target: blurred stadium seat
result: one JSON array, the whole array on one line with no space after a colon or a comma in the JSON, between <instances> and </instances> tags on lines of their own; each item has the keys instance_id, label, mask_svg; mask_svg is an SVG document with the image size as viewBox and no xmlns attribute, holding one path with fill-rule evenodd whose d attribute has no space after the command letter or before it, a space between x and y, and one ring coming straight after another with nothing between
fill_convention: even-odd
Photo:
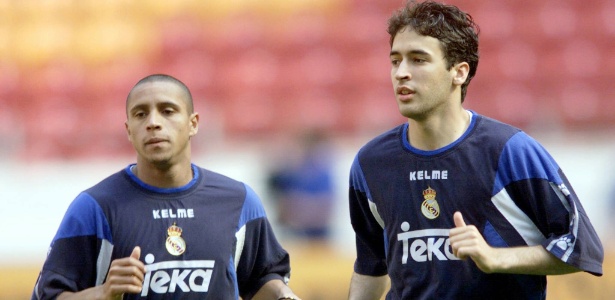
<instances>
[{"instance_id":1,"label":"blurred stadium seat","mask_svg":"<svg viewBox=\"0 0 615 300\"><path fill-rule=\"evenodd\" d=\"M0 53L11 60L1 64L6 72L1 75L3 105L10 104L16 115L25 115L44 120L46 125L36 124L14 134L24 141L25 152L44 157L72 157L76 155L114 155L128 152L121 129L124 115L114 116L134 82L149 73L169 73L185 81L206 105L215 109L223 135L240 137L246 134L273 135L286 131L288 126L318 123L337 134L354 134L373 127L386 127L402 122L391 99L386 20L399 1L336 0L308 3L275 1L243 7L217 0L207 7L197 1L164 4L147 1L141 6L111 0L101 7L87 0L79 4L49 1L40 6L11 2L1 4L13 12L0 24L0 32L6 33ZM615 4L609 0L583 1L481 1L459 0L451 2L471 13L481 27L481 59L477 76L469 89L467 107L518 126L551 122L562 128L605 127L614 125L611 82L615 75L615 58L609 53L615 45ZM87 127L88 135L100 138L62 138L66 135L83 135ZM60 115L56 117L41 116L51 111ZM112 122L120 122L119 126L100 126ZM53 11L56 17L47 16L46 11ZM94 119L98 126L87 126ZM100 144L109 139L107 148Z\"/></svg>"}]
</instances>

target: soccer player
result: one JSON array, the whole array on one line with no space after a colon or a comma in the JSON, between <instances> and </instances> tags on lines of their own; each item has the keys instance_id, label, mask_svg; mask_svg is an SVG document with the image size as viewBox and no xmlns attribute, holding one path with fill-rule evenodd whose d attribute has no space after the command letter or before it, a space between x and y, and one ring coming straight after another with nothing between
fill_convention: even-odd
<instances>
[{"instance_id":1,"label":"soccer player","mask_svg":"<svg viewBox=\"0 0 615 300\"><path fill-rule=\"evenodd\" d=\"M194 110L191 93L183 83L168 75L156 74L143 78L131 90L126 101L127 120L125 124L128 137L137 152L136 163L128 166L78 195L69 207L51 244L49 252L33 292L32 299L133 299L256 299L298 299L286 284L290 272L289 255L276 240L259 198L249 186L191 163L191 138L198 132L199 116Z\"/></svg>"},{"instance_id":2,"label":"soccer player","mask_svg":"<svg viewBox=\"0 0 615 300\"><path fill-rule=\"evenodd\" d=\"M389 19L391 78L399 111L409 121L380 135L362 147L356 156L350 171L349 201L351 222L356 235L356 256L349 294L349 299L380 299L390 283L386 299L546 299L546 275L584 271L596 275L602 275L603 247L573 189L559 166L543 147L521 130L465 109L462 105L468 84L476 72L478 61L478 28L470 16L454 6L428 1L419 3L409 2Z\"/></svg>"}]
</instances>

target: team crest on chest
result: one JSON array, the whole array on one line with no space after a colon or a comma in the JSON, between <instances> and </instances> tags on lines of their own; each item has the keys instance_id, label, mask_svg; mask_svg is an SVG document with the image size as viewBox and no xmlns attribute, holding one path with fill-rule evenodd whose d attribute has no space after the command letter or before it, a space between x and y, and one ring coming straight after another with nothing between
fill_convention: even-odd
<instances>
[{"instance_id":1,"label":"team crest on chest","mask_svg":"<svg viewBox=\"0 0 615 300\"><path fill-rule=\"evenodd\" d=\"M424 216L429 219L434 219L438 217L440 213L439 205L436 199L436 191L429 187L423 191L423 196L425 200L421 203L421 211Z\"/></svg>"},{"instance_id":2,"label":"team crest on chest","mask_svg":"<svg viewBox=\"0 0 615 300\"><path fill-rule=\"evenodd\" d=\"M166 240L166 249L171 255L178 256L184 253L186 249L186 245L185 241L181 236L182 232L182 228L176 225L175 221L172 226L167 229L168 236Z\"/></svg>"}]
</instances>

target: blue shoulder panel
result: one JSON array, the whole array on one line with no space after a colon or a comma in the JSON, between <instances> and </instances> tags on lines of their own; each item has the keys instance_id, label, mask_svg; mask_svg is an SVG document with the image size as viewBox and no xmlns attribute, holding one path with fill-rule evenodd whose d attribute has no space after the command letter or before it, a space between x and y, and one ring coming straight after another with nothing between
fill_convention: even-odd
<instances>
[{"instance_id":1,"label":"blue shoulder panel","mask_svg":"<svg viewBox=\"0 0 615 300\"><path fill-rule=\"evenodd\" d=\"M510 138L505 145L500 158L492 194L494 195L512 182L528 179L544 179L557 184L563 183L558 173L559 167L547 151L535 140L523 132L519 132Z\"/></svg>"},{"instance_id":2,"label":"blue shoulder panel","mask_svg":"<svg viewBox=\"0 0 615 300\"><path fill-rule=\"evenodd\" d=\"M356 155L351 167L350 182L350 187L358 191L365 193L368 199L372 199L369 189L360 164L359 162L358 155Z\"/></svg>"},{"instance_id":3,"label":"blue shoulder panel","mask_svg":"<svg viewBox=\"0 0 615 300\"><path fill-rule=\"evenodd\" d=\"M240 228L252 220L263 217L266 217L266 213L259 197L248 185L244 183L246 194L245 200L239 220L238 228Z\"/></svg>"},{"instance_id":4,"label":"blue shoulder panel","mask_svg":"<svg viewBox=\"0 0 615 300\"><path fill-rule=\"evenodd\" d=\"M95 200L88 193L81 193L70 205L62 221L54 239L54 241L60 239L81 236L91 236L95 235L97 238L107 240L112 244L113 244L112 236L109 224L101 208Z\"/></svg>"}]
</instances>

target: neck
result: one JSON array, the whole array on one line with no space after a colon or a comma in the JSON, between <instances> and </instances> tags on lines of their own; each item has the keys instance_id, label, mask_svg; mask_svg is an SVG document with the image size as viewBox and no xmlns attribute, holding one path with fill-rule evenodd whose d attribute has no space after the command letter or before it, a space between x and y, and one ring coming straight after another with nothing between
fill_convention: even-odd
<instances>
[{"instance_id":1,"label":"neck","mask_svg":"<svg viewBox=\"0 0 615 300\"><path fill-rule=\"evenodd\" d=\"M409 119L408 138L411 145L417 149L429 151L439 149L452 143L462 136L469 126L471 120L470 113L461 107L449 113L437 115L433 115L427 118L420 120Z\"/></svg>"},{"instance_id":2,"label":"neck","mask_svg":"<svg viewBox=\"0 0 615 300\"><path fill-rule=\"evenodd\" d=\"M161 188L174 188L183 186L189 183L193 177L192 167L190 163L184 164L177 164L170 166L163 166L139 162L137 162L132 171L140 180L149 185Z\"/></svg>"}]
</instances>

